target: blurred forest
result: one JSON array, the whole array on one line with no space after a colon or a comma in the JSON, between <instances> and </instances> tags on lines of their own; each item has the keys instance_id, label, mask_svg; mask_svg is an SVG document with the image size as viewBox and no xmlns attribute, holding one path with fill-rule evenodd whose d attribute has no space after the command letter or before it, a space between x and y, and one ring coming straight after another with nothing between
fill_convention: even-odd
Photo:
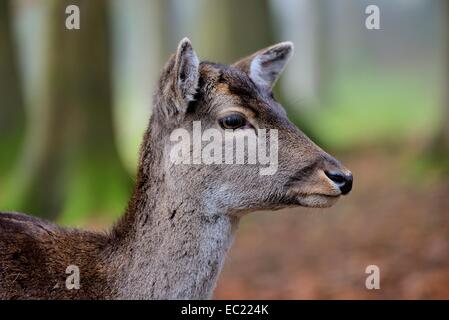
<instances>
[{"instance_id":1,"label":"blurred forest","mask_svg":"<svg viewBox=\"0 0 449 320\"><path fill-rule=\"evenodd\" d=\"M0 5L0 211L19 211L56 221L64 225L103 229L110 224L124 211L133 186L139 146L150 115L153 88L161 68L182 37L189 36L199 57L213 62L232 63L241 57L277 42L288 40L295 42L295 54L276 88L275 94L288 111L289 117L321 146L338 157L355 175L354 191L331 209L292 209L274 213L257 213L244 218L217 289L215 298L306 298L449 298L449 25L449 6L446 1L402 0L128 0L1 0ZM381 270L381 290L365 289L365 266L377 264ZM81 14L81 30L68 30L65 26L67 5L78 4ZM380 8L380 30L367 30L365 8L373 3Z\"/></svg>"}]
</instances>

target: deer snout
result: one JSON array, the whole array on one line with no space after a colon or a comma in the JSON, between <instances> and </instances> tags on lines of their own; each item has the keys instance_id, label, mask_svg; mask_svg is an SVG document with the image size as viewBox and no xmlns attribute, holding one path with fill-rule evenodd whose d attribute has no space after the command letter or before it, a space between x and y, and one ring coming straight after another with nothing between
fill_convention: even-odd
<instances>
[{"instance_id":1,"label":"deer snout","mask_svg":"<svg viewBox=\"0 0 449 320\"><path fill-rule=\"evenodd\" d=\"M327 177L338 187L343 195L347 194L351 191L353 182L353 177L351 172L347 171L345 172L332 170L334 171L329 171L325 170L324 172Z\"/></svg>"}]
</instances>

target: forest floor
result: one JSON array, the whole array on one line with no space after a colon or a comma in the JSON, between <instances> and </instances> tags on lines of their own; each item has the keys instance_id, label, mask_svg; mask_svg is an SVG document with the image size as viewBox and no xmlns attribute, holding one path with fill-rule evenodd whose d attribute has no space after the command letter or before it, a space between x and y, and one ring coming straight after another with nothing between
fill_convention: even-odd
<instances>
[{"instance_id":1,"label":"forest floor","mask_svg":"<svg viewBox=\"0 0 449 320\"><path fill-rule=\"evenodd\" d=\"M435 179L431 174L422 176L411 174L405 158L392 152L365 151L340 159L354 173L354 189L348 196L343 198L331 209L296 208L274 212L257 212L243 218L215 292L215 299L408 299L449 298L449 182L441 179ZM365 270L368 265L377 265L380 269L380 290L367 290L365 286L366 275Z\"/></svg>"}]
</instances>

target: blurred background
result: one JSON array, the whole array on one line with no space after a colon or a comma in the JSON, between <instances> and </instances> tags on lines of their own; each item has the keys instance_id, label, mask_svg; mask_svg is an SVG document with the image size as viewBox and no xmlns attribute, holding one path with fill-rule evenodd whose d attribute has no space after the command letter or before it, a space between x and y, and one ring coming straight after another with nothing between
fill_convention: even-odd
<instances>
[{"instance_id":1,"label":"blurred background","mask_svg":"<svg viewBox=\"0 0 449 320\"><path fill-rule=\"evenodd\" d=\"M201 59L217 62L230 63L259 49L288 39L295 43L295 54L276 88L276 95L286 108L290 118L313 139L352 170L355 180L353 192L330 209L296 209L251 214L243 219L215 293L215 298L244 299L449 298L449 81L449 5L443 0L244 0L94 0L1 0L0 5L0 209L24 212L70 226L81 226L96 230L106 228L123 212L133 187L139 144L150 117L153 88L161 68L181 38L188 35ZM81 30L66 30L66 6L77 4L81 12ZM380 30L367 30L365 8L373 3L380 8ZM380 267L380 290L367 290L365 268L373 264Z\"/></svg>"}]
</instances>

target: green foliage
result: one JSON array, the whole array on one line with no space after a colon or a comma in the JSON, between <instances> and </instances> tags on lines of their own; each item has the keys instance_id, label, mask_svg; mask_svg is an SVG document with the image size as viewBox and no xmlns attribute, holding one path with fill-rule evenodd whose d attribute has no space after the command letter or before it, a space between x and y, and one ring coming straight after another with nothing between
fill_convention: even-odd
<instances>
[{"instance_id":1,"label":"green foliage","mask_svg":"<svg viewBox=\"0 0 449 320\"><path fill-rule=\"evenodd\" d=\"M346 148L373 144L390 143L398 143L408 136L428 136L435 133L441 111L439 104L439 88L431 84L431 75L404 72L399 74L383 70L375 72L355 72L347 73L337 78L334 84L331 105L307 109L303 115L304 121L310 124L313 135L315 135L327 145L331 145L335 148Z\"/></svg>"},{"instance_id":2,"label":"green foliage","mask_svg":"<svg viewBox=\"0 0 449 320\"><path fill-rule=\"evenodd\" d=\"M118 163L109 161L107 158L99 159L86 159L78 162L76 167L72 169L68 176L69 184L66 193L66 198L63 210L58 220L62 225L79 226L84 225L93 217L101 219L112 220L117 218L124 212L127 202L130 197L133 184L133 177L124 175L122 166Z\"/></svg>"}]
</instances>

